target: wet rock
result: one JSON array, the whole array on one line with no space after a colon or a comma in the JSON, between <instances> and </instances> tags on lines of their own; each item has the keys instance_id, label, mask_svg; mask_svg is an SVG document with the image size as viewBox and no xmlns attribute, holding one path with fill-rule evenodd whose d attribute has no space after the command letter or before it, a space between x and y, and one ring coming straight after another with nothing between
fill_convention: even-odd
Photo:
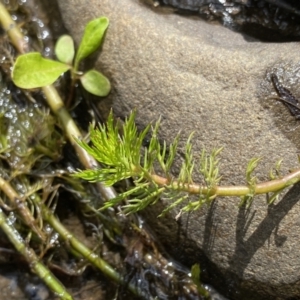
<instances>
[{"instance_id":1,"label":"wet rock","mask_svg":"<svg viewBox=\"0 0 300 300\"><path fill-rule=\"evenodd\" d=\"M298 1L282 0L195 0L160 0L161 4L173 6L181 11L194 13L208 20L215 20L219 21L225 26L229 28L246 34L265 41L294 41L300 39L299 27L300 17L300 6Z\"/></svg>"},{"instance_id":2,"label":"wet rock","mask_svg":"<svg viewBox=\"0 0 300 300\"><path fill-rule=\"evenodd\" d=\"M112 105L116 115L125 118L133 108L138 110L137 124L142 127L161 116L161 138L170 142L180 129L184 140L194 130L194 153L199 153L204 146L208 149L224 146L221 158L222 185L245 184L245 167L252 157L264 157L256 172L258 181L267 180L270 169L278 159L283 158L282 173L296 167L300 144L298 123L281 102L274 100L275 92L270 82L268 72L276 72L280 81L296 95L300 95L299 82L299 45L295 43L263 43L219 26L206 23L194 17L180 16L137 0L92 0L87 5L81 1L67 0L59 2L64 21L71 34L79 41L85 24L93 18L104 15L111 21L101 53L95 66L111 79L113 88L110 96L101 102L101 109ZM188 265L200 261L205 279L232 299L284 299L300 296L300 284L299 259L300 221L299 186L295 185L288 193L284 192L274 206L267 207L265 196L256 197L250 211L238 206L239 198L218 198L211 207L204 207L188 216L184 215L179 223L174 220L180 209L175 209L168 217L156 219L164 205L163 201L147 211L148 221L174 256ZM195 182L202 180L195 176Z\"/></svg>"}]
</instances>

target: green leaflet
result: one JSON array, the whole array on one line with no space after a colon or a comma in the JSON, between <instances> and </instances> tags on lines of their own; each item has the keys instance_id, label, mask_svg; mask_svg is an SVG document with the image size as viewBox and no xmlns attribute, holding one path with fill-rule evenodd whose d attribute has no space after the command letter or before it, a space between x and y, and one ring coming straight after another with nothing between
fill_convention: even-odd
<instances>
[{"instance_id":1,"label":"green leaflet","mask_svg":"<svg viewBox=\"0 0 300 300\"><path fill-rule=\"evenodd\" d=\"M84 88L89 92L97 96L105 96L109 93L111 88L109 80L102 74L99 72L95 70L90 70L80 77L80 80Z\"/></svg>"},{"instance_id":2,"label":"green leaflet","mask_svg":"<svg viewBox=\"0 0 300 300\"><path fill-rule=\"evenodd\" d=\"M75 70L78 70L78 67L81 60L85 58L98 49L101 44L104 34L108 26L109 22L108 18L104 17L99 17L101 18L95 19L93 20L86 25L84 33L75 58Z\"/></svg>"},{"instance_id":3,"label":"green leaflet","mask_svg":"<svg viewBox=\"0 0 300 300\"><path fill-rule=\"evenodd\" d=\"M55 46L55 53L59 61L71 65L74 58L75 52L74 46L74 42L71 36L67 35L62 35L58 40Z\"/></svg>"},{"instance_id":4,"label":"green leaflet","mask_svg":"<svg viewBox=\"0 0 300 300\"><path fill-rule=\"evenodd\" d=\"M105 96L109 93L111 88L109 80L102 74L95 70L91 70L83 74L78 72L78 68L80 61L88 56L100 47L106 29L107 29L109 22L105 16L91 21L86 25L84 34L78 50L76 56L75 52L73 39L69 35L65 35L60 38L56 44L55 49L56 56L61 61L59 62L48 59L42 57L40 53L35 52L22 55L18 57L15 63L12 74L12 78L14 82L18 87L27 89L38 88L53 84L61 74L71 69L71 76L74 84L77 79L80 79L83 86L87 91L97 96ZM72 64L75 56L74 66Z\"/></svg>"},{"instance_id":5,"label":"green leaflet","mask_svg":"<svg viewBox=\"0 0 300 300\"><path fill-rule=\"evenodd\" d=\"M65 72L70 69L70 66L62 63L47 59L43 58L40 53L36 52L25 54L18 57L13 68L12 75L12 80L17 86L21 88L28 89L37 88L49 85L55 82L61 74Z\"/></svg>"}]
</instances>

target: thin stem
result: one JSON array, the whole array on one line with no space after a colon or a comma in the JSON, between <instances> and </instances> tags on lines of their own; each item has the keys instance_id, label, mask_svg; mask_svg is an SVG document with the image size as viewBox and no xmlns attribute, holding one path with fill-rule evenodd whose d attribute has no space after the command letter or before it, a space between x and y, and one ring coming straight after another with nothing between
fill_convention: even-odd
<instances>
[{"instance_id":1,"label":"thin stem","mask_svg":"<svg viewBox=\"0 0 300 300\"><path fill-rule=\"evenodd\" d=\"M220 196L245 196L252 192L248 186L217 186L212 188L208 188L207 186L195 184L185 184L179 183L175 181L170 182L170 180L166 178L153 174L151 177L153 181L159 185L168 185L172 184L172 188L187 192L191 194L200 194ZM298 169L281 178L256 184L254 191L254 194L263 194L277 191L292 185L300 181L300 169Z\"/></svg>"},{"instance_id":2,"label":"thin stem","mask_svg":"<svg viewBox=\"0 0 300 300\"><path fill-rule=\"evenodd\" d=\"M12 19L10 15L2 3L0 3L0 22L3 28L7 33L11 39L18 52L22 54L28 51L28 45L25 40L23 35L20 30L18 26Z\"/></svg>"},{"instance_id":3,"label":"thin stem","mask_svg":"<svg viewBox=\"0 0 300 300\"><path fill-rule=\"evenodd\" d=\"M25 258L32 270L34 272L42 279L51 290L54 294L58 295L60 299L65 300L73 300L72 296L67 292L65 288L61 283L43 263L41 263L33 250L27 246L25 242L16 229L12 225L7 222L6 217L1 208L0 209L0 226L3 231L9 239L19 253Z\"/></svg>"},{"instance_id":4,"label":"thin stem","mask_svg":"<svg viewBox=\"0 0 300 300\"><path fill-rule=\"evenodd\" d=\"M142 297L140 293L138 288L133 285L129 283L127 284L125 280L119 273L114 270L112 266L111 266L96 254L77 239L71 232L67 230L53 214L44 204L42 209L44 218L54 229L56 231L60 234L60 237L66 241L70 245L79 253L93 265L103 272L105 275L117 283L128 286L128 288L134 295Z\"/></svg>"},{"instance_id":5,"label":"thin stem","mask_svg":"<svg viewBox=\"0 0 300 300\"><path fill-rule=\"evenodd\" d=\"M65 103L65 105L68 109L71 106L72 100L74 96L75 87L76 81L77 80L75 76L74 72L71 68L71 82L69 94Z\"/></svg>"},{"instance_id":6,"label":"thin stem","mask_svg":"<svg viewBox=\"0 0 300 300\"><path fill-rule=\"evenodd\" d=\"M36 194L34 198L41 208L43 219L49 223L60 235L60 237L64 240L70 245L80 254L91 263L100 270L108 277L120 284L127 285L129 290L134 294L138 296L143 297L142 296L138 288L131 284L127 284L124 278L117 272L107 263L82 243L69 231L63 226L61 222L57 219L49 208L41 201L40 197ZM21 198L18 194L8 182L4 180L0 177L0 187L7 196L11 198ZM30 257L34 257L35 253L33 252ZM41 279L45 280L46 273ZM32 259L28 262L32 265ZM66 297L61 299L67 299ZM15 233L17 234L17 230Z\"/></svg>"},{"instance_id":7,"label":"thin stem","mask_svg":"<svg viewBox=\"0 0 300 300\"><path fill-rule=\"evenodd\" d=\"M75 150L80 161L86 169L93 169L99 167L97 161L90 155L81 147L77 144L74 138L83 139L82 135L74 121L67 110L60 96L55 88L51 85L42 88L46 98L48 104L52 110L62 122L64 128L68 138ZM117 195L114 188L105 186L105 185L99 182L97 186L102 196L107 200L114 199Z\"/></svg>"},{"instance_id":8,"label":"thin stem","mask_svg":"<svg viewBox=\"0 0 300 300\"><path fill-rule=\"evenodd\" d=\"M30 227L32 231L34 231L40 239L44 242L46 241L46 236L44 232L39 228L29 209L28 208L25 203L25 200L17 194L10 184L7 183L1 176L0 178L0 190L1 190L6 194L12 205L12 207L16 209L22 218L26 225Z\"/></svg>"}]
</instances>

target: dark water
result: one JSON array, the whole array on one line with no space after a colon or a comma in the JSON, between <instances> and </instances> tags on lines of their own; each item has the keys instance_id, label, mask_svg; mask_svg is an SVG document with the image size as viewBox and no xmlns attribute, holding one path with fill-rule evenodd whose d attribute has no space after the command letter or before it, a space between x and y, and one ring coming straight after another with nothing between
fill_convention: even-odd
<instances>
[{"instance_id":1,"label":"dark water","mask_svg":"<svg viewBox=\"0 0 300 300\"><path fill-rule=\"evenodd\" d=\"M217 0L160 0L159 2L164 5L169 5L179 9L183 12L190 12L196 14L209 21L218 21L222 24L227 27L263 41L273 42L300 41L300 2L293 0Z\"/></svg>"}]
</instances>

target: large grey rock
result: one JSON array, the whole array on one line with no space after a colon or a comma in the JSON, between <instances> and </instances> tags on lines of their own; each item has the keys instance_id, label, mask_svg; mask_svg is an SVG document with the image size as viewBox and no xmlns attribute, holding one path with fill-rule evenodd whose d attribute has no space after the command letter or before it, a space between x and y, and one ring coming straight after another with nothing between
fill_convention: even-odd
<instances>
[{"instance_id":1,"label":"large grey rock","mask_svg":"<svg viewBox=\"0 0 300 300\"><path fill-rule=\"evenodd\" d=\"M264 157L256 172L259 181L267 180L270 167L279 159L284 157L283 174L296 167L299 143L297 123L282 103L269 98L275 95L266 71L276 71L281 79L295 94L299 93L299 45L295 43L281 44L268 44L249 39L222 27L205 23L197 18L179 16L136 0L92 0L88 3L77 0L58 1L65 24L78 43L85 25L92 18L106 15L111 21L102 50L95 66L111 78L113 89L109 97L102 102L102 107L112 104L116 115L123 117L129 114L132 109L138 109L137 123L142 127L162 115L161 138L170 142L180 129L184 139L195 130L194 142L195 150L198 154L203 146L207 149L223 146L221 169L223 185L245 183L245 166L252 157ZM156 215L164 204L160 203L146 212L150 222L165 244L170 243L169 251L178 259L187 263L201 262L205 278L233 299L286 299L300 296L300 220L299 187L295 185L275 206L267 207L265 197L256 197L250 211L238 207L239 198L218 198L210 208L206 207L183 218L181 224L173 220L179 209L173 211L167 218L157 219Z\"/></svg>"}]
</instances>

